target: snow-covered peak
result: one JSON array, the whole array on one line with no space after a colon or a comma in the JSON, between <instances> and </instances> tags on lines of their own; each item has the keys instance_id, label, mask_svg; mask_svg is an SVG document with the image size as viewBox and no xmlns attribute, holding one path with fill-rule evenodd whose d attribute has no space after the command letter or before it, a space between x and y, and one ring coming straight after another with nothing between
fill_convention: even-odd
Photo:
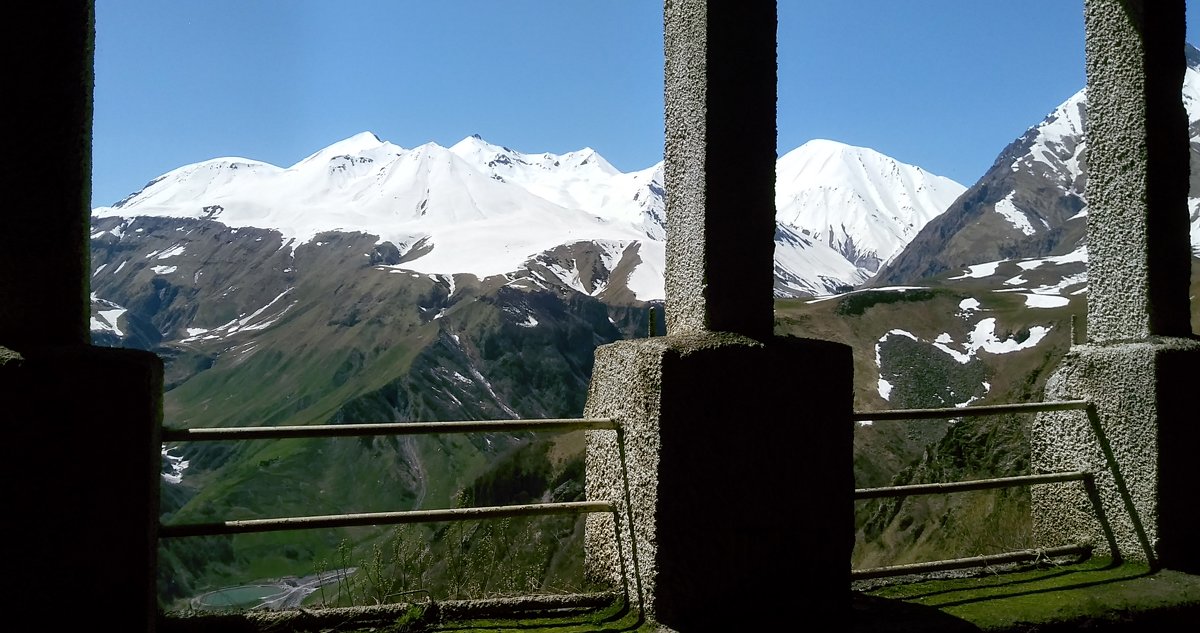
<instances>
[{"instance_id":1,"label":"snow-covered peak","mask_svg":"<svg viewBox=\"0 0 1200 633\"><path fill-rule=\"evenodd\" d=\"M1083 184L1081 162L1084 158L1086 146L1085 137L1086 111L1086 89L1082 89L1061 104L1040 123L1027 131L1025 136L1029 141L1028 150L1014 159L1011 167L1012 171L1028 171L1055 181L1062 190L1081 196Z\"/></svg>"},{"instance_id":2,"label":"snow-covered peak","mask_svg":"<svg viewBox=\"0 0 1200 633\"><path fill-rule=\"evenodd\" d=\"M561 154L547 153L527 154L502 146L490 143L476 133L449 147L450 151L484 171L503 179L534 181L548 172L575 172L591 176L610 177L621 173L593 149L589 147Z\"/></svg>"},{"instance_id":3,"label":"snow-covered peak","mask_svg":"<svg viewBox=\"0 0 1200 633\"><path fill-rule=\"evenodd\" d=\"M1083 197L1083 169L1081 163L1085 158L1086 148L1086 119L1087 103L1086 88L1078 91L1057 107L1039 123L1028 129L1021 140L1026 142L1028 149L1014 158L1010 167L1012 171L1026 171L1056 181L1062 190ZM1200 51L1189 44L1185 44L1185 55L1187 66L1185 70L1182 97L1191 125L1200 122Z\"/></svg>"},{"instance_id":4,"label":"snow-covered peak","mask_svg":"<svg viewBox=\"0 0 1200 633\"><path fill-rule=\"evenodd\" d=\"M776 207L778 221L826 244L860 267L872 272L902 249L929 220L943 212L965 190L964 186L950 179L932 174L920 168L897 161L874 150L817 138L780 157L777 166Z\"/></svg>"},{"instance_id":5,"label":"snow-covered peak","mask_svg":"<svg viewBox=\"0 0 1200 633\"><path fill-rule=\"evenodd\" d=\"M660 224L662 191L660 175L657 187L649 187L653 176L645 173L654 169L626 174L619 171L591 147L560 154L548 153L528 154L490 143L475 134L452 146L449 151L497 181L519 186L529 192L562 207L584 210L612 221L624 222L639 228L649 237L660 239L666 234L654 227Z\"/></svg>"},{"instance_id":6,"label":"snow-covered peak","mask_svg":"<svg viewBox=\"0 0 1200 633\"><path fill-rule=\"evenodd\" d=\"M380 147L384 142L376 135L369 131L364 131L323 148L296 163L292 168L298 168L306 164L324 161L331 157L341 155L357 155Z\"/></svg>"},{"instance_id":7,"label":"snow-covered peak","mask_svg":"<svg viewBox=\"0 0 1200 633\"><path fill-rule=\"evenodd\" d=\"M97 210L102 215L158 215L157 210L163 206L194 205L195 201L216 197L222 191L238 182L272 177L284 170L268 163L240 157L220 157L177 168L151 181L140 190L109 207L103 207ZM199 212L204 213L202 204Z\"/></svg>"},{"instance_id":8,"label":"snow-covered peak","mask_svg":"<svg viewBox=\"0 0 1200 633\"><path fill-rule=\"evenodd\" d=\"M493 144L483 138L478 134L472 134L453 145L448 149L452 152L462 157L475 156L481 156L490 157L500 155L507 155L509 156L520 155L520 153L503 146Z\"/></svg>"}]
</instances>

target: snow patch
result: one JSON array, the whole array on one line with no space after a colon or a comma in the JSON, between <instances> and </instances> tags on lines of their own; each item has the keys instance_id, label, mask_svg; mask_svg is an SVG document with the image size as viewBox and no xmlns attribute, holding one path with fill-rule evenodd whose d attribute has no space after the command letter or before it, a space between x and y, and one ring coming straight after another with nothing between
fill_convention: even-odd
<instances>
[{"instance_id":1,"label":"snow patch","mask_svg":"<svg viewBox=\"0 0 1200 633\"><path fill-rule=\"evenodd\" d=\"M96 332L103 331L111 332L118 336L125 336L125 333L119 328L118 323L119 318L127 311L125 308L114 307L113 309L105 310L99 310L95 313L100 317L90 317L90 331ZM115 305L110 302L105 302L106 304Z\"/></svg>"},{"instance_id":2,"label":"snow patch","mask_svg":"<svg viewBox=\"0 0 1200 633\"><path fill-rule=\"evenodd\" d=\"M172 265L170 266L160 266L162 265L152 267L152 270L155 274L162 275L173 273L177 270L177 266Z\"/></svg>"},{"instance_id":3,"label":"snow patch","mask_svg":"<svg viewBox=\"0 0 1200 633\"><path fill-rule=\"evenodd\" d=\"M883 399L890 401L890 394L893 388L889 381L885 380L882 377L878 379L878 392Z\"/></svg>"},{"instance_id":4,"label":"snow patch","mask_svg":"<svg viewBox=\"0 0 1200 633\"><path fill-rule=\"evenodd\" d=\"M1000 264L1009 260L1000 260L998 261L988 262L969 266L965 272L960 276L947 278L950 280L956 280L969 278L974 279L986 278L994 274Z\"/></svg>"},{"instance_id":5,"label":"snow patch","mask_svg":"<svg viewBox=\"0 0 1200 633\"><path fill-rule=\"evenodd\" d=\"M482 385L487 391L495 402L508 414L514 419L520 419L521 416L503 401L494 390L492 386L482 375L477 369L471 368L471 372L477 383Z\"/></svg>"},{"instance_id":6,"label":"snow patch","mask_svg":"<svg viewBox=\"0 0 1200 633\"><path fill-rule=\"evenodd\" d=\"M1018 341L1015 337L1001 340L995 335L996 318L985 318L978 322L968 336L967 342L962 345L962 352L949 346L954 342L945 342L941 336L933 345L962 364L968 363L980 351L995 354L1009 353L1034 347L1040 342L1052 328L1043 326L1034 326L1029 328L1029 333L1024 341Z\"/></svg>"},{"instance_id":7,"label":"snow patch","mask_svg":"<svg viewBox=\"0 0 1200 633\"><path fill-rule=\"evenodd\" d=\"M254 321L265 313L268 309L294 290L294 288L288 288L265 305L248 316L242 315L214 329L209 333L202 336L202 340L208 340L240 332L263 330L277 322L280 318L296 305L297 301L292 302L270 318L258 322Z\"/></svg>"},{"instance_id":8,"label":"snow patch","mask_svg":"<svg viewBox=\"0 0 1200 633\"><path fill-rule=\"evenodd\" d=\"M837 299L851 295L869 292L883 292L890 291L902 293L911 290L923 290L929 288L925 286L882 286L884 287L865 288L842 293L824 295L805 301L806 304L812 304L833 299Z\"/></svg>"},{"instance_id":9,"label":"snow patch","mask_svg":"<svg viewBox=\"0 0 1200 633\"><path fill-rule=\"evenodd\" d=\"M1056 308L1068 305L1070 301L1068 298L1056 295L1029 293L1022 293L1026 300L1025 306L1029 308Z\"/></svg>"},{"instance_id":10,"label":"snow patch","mask_svg":"<svg viewBox=\"0 0 1200 633\"><path fill-rule=\"evenodd\" d=\"M1059 265L1071 263L1087 263L1087 250L1086 246L1081 246L1070 252L1064 255L1038 258L1017 262L1017 266L1023 270L1030 270L1038 268L1045 264Z\"/></svg>"},{"instance_id":11,"label":"snow patch","mask_svg":"<svg viewBox=\"0 0 1200 633\"><path fill-rule=\"evenodd\" d=\"M1005 198L995 203L994 210L1001 215L1015 228L1019 230L1025 235L1029 236L1036 234L1036 229L1030 221L1028 215L1016 207L1012 200L1015 192L1010 192Z\"/></svg>"},{"instance_id":12,"label":"snow patch","mask_svg":"<svg viewBox=\"0 0 1200 633\"><path fill-rule=\"evenodd\" d=\"M177 244L165 250L158 254L157 259L161 260L180 255L185 252L185 246Z\"/></svg>"},{"instance_id":13,"label":"snow patch","mask_svg":"<svg viewBox=\"0 0 1200 633\"><path fill-rule=\"evenodd\" d=\"M161 449L161 453L164 469L162 476L163 480L171 484L178 484L182 482L183 472L190 466L189 461L184 459L180 456L169 454L172 449L163 444Z\"/></svg>"}]
</instances>

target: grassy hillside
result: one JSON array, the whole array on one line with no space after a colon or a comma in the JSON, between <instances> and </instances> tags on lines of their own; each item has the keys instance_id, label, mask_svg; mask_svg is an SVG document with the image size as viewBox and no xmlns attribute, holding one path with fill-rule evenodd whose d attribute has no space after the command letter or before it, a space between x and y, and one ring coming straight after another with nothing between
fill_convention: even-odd
<instances>
[{"instance_id":1,"label":"grassy hillside","mask_svg":"<svg viewBox=\"0 0 1200 633\"><path fill-rule=\"evenodd\" d=\"M1053 283L1040 268L1023 272L1010 265L1001 265L990 278L933 279L925 290L863 291L814 302L791 300L777 302L777 331L841 341L854 349L856 410L952 406L970 400L970 405L1040 401L1046 380L1070 346L1072 314L1080 330L1086 331L1085 294L1067 294L1068 304L1051 308L1030 308L1022 294L1008 291L998 280L1023 275L1032 283ZM1031 546L1028 488L857 502L855 568L1002 552ZM854 466L857 487L948 481L1026 474L1029 468L1029 432L1032 414L965 418L949 423L930 421L880 422L855 428ZM1049 328L1034 346L1000 355L980 350L965 364L933 345L945 333L959 351L969 332L984 318L994 318L996 339L1028 342L1037 328ZM1195 298L1200 294L1200 260L1193 260L1192 299L1193 332L1200 332L1200 312ZM878 378L892 382L890 401L881 397ZM962 310L963 300L978 300L978 308ZM889 333L901 328L917 339Z\"/></svg>"}]
</instances>

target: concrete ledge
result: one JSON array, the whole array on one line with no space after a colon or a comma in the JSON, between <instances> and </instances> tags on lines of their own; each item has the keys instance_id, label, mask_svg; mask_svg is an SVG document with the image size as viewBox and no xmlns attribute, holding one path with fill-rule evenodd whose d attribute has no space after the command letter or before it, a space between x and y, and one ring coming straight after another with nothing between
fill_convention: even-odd
<instances>
[{"instance_id":1,"label":"concrete ledge","mask_svg":"<svg viewBox=\"0 0 1200 633\"><path fill-rule=\"evenodd\" d=\"M1145 565L1114 565L1103 559L1093 559L1079 564L1033 568L1006 573L989 571L976 577L934 579L898 584L854 594L852 631L879 633L986 631L1029 633L1059 631L1192 631L1200 614L1200 577L1171 571L1152 572Z\"/></svg>"}]
</instances>

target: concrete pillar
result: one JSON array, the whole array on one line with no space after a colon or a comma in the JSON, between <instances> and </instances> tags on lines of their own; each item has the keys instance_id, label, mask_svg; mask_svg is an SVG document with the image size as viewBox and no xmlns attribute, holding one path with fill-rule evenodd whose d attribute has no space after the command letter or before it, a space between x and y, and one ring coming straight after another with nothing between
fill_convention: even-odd
<instances>
[{"instance_id":1,"label":"concrete pillar","mask_svg":"<svg viewBox=\"0 0 1200 633\"><path fill-rule=\"evenodd\" d=\"M3 37L6 51L4 104L7 111L3 123L6 152L1 177L5 184L4 221L7 238L0 254L0 343L20 351L32 345L85 344L89 342L87 284L90 258L88 252L88 224L91 183L91 141L94 25L91 2L42 7L23 5L5 11L12 33Z\"/></svg>"},{"instance_id":2,"label":"concrete pillar","mask_svg":"<svg viewBox=\"0 0 1200 633\"><path fill-rule=\"evenodd\" d=\"M1191 335L1188 288L1191 261L1186 203L1189 169L1188 132L1181 94L1184 66L1184 0L1087 0L1085 12L1088 86L1088 217L1089 283L1088 344L1073 347L1046 385L1046 399L1085 399L1094 403L1094 412L1042 414L1034 424L1031 445L1035 471L1090 470L1096 474L1097 492L1092 498L1080 484L1033 488L1034 537L1045 546L1072 541L1093 541L1100 552L1177 569L1200 571L1200 541L1194 538L1192 512L1200 476L1192 464L1200 439L1194 407L1195 367L1200 366L1200 341Z\"/></svg>"},{"instance_id":3,"label":"concrete pillar","mask_svg":"<svg viewBox=\"0 0 1200 633\"><path fill-rule=\"evenodd\" d=\"M1187 202L1190 149L1187 118L1180 94L1186 65L1183 51L1185 39L1184 0L1088 0L1085 13L1088 92L1088 229L1089 275L1088 340L1098 344L1145 339L1150 336L1190 336L1191 330L1189 314L1190 250Z\"/></svg>"},{"instance_id":4,"label":"concrete pillar","mask_svg":"<svg viewBox=\"0 0 1200 633\"><path fill-rule=\"evenodd\" d=\"M774 2L728 3L699 0L667 0L664 10L665 84L665 178L667 201L666 317L668 333L704 330L734 332L757 338L771 337L773 326L773 293L774 197L776 149L776 11Z\"/></svg>"},{"instance_id":5,"label":"concrete pillar","mask_svg":"<svg viewBox=\"0 0 1200 633\"><path fill-rule=\"evenodd\" d=\"M7 32L0 42L5 58L3 135L6 152L0 182L5 193L5 244L0 250L0 415L6 434L0 444L0 478L4 483L7 561L20 592L20 609L53 615L55 628L73 629L103 627L125 631L153 631L156 620L155 568L159 494L162 364L152 353L89 346L89 261L88 226L91 170L94 10L92 2L26 3L4 9ZM83 592L63 589L81 581L88 586Z\"/></svg>"},{"instance_id":6,"label":"concrete pillar","mask_svg":"<svg viewBox=\"0 0 1200 633\"><path fill-rule=\"evenodd\" d=\"M775 159L775 3L668 0L665 7L668 233L666 285L668 336L615 343L597 349L585 416L619 418L623 431L588 433L587 498L614 500L621 508L621 548L610 516L588 516L585 565L592 576L628 587L653 622L673 630L740 630L757 622L776 622L780 604L820 621L826 611L848 610L849 559L853 540L852 489L852 365L849 347L826 342L773 336L774 163Z\"/></svg>"}]
</instances>

